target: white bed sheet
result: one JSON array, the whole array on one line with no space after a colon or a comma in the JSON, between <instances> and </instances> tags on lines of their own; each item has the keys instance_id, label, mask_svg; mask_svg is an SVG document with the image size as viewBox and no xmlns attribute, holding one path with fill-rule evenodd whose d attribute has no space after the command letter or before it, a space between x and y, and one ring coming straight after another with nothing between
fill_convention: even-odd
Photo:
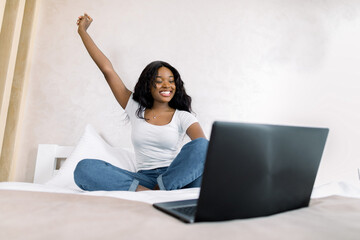
<instances>
[{"instance_id":1,"label":"white bed sheet","mask_svg":"<svg viewBox=\"0 0 360 240\"><path fill-rule=\"evenodd\" d=\"M338 181L336 182L332 182L318 186L314 188L312 193L311 198L318 198L327 197L333 195L356 198L360 198L360 181L355 183L354 182Z\"/></svg>"},{"instance_id":2,"label":"white bed sheet","mask_svg":"<svg viewBox=\"0 0 360 240\"><path fill-rule=\"evenodd\" d=\"M157 202L161 202L192 199L198 198L199 194L199 188L195 188L167 191L145 191L139 192L117 191L97 191L89 192L79 191L63 188L43 184L39 184L19 182L0 182L0 190L16 190L29 191L46 192L63 193L88 195L93 196L105 196L130 200L144 202L152 204ZM341 182L333 182L316 187L314 189L310 198L319 198L336 195L347 197L358 198L360 199L360 184L349 183L340 181Z\"/></svg>"},{"instance_id":3,"label":"white bed sheet","mask_svg":"<svg viewBox=\"0 0 360 240\"><path fill-rule=\"evenodd\" d=\"M0 189L7 190L14 190L31 191L44 192L65 193L74 194L78 194L94 196L105 196L118 198L137 201L144 202L152 204L157 202L161 202L192 199L198 198L199 194L199 188L193 188L177 190L169 191L159 191L161 190L153 191L132 192L124 191L95 191L91 192L79 191L42 184L27 183L21 182L0 182Z\"/></svg>"}]
</instances>

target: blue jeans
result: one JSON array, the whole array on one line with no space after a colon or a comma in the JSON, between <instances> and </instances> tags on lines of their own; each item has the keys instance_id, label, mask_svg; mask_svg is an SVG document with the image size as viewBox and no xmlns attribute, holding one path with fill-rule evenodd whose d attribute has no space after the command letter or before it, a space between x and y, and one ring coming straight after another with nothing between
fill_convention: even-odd
<instances>
[{"instance_id":1,"label":"blue jeans","mask_svg":"<svg viewBox=\"0 0 360 240\"><path fill-rule=\"evenodd\" d=\"M208 145L208 141L204 138L198 138L184 145L179 153L169 167L165 167L148 170L141 170L137 172L131 172L114 166L104 161L95 159L82 159L77 165L74 172L74 181L81 189L89 191L96 191L100 190L111 191L135 191L139 185L152 189L158 184L160 190L171 190L194 187L200 187L201 181Z\"/></svg>"}]
</instances>

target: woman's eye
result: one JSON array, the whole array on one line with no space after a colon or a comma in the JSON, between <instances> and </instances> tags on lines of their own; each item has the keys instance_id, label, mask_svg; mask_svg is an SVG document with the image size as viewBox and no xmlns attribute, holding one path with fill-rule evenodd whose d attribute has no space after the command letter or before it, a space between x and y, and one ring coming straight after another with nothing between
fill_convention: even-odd
<instances>
[{"instance_id":1,"label":"woman's eye","mask_svg":"<svg viewBox=\"0 0 360 240\"><path fill-rule=\"evenodd\" d=\"M170 80L169 83L175 83L175 81L174 80Z\"/></svg>"},{"instance_id":2,"label":"woman's eye","mask_svg":"<svg viewBox=\"0 0 360 240\"><path fill-rule=\"evenodd\" d=\"M161 80L157 80L155 81L157 84L161 84L163 82Z\"/></svg>"}]
</instances>

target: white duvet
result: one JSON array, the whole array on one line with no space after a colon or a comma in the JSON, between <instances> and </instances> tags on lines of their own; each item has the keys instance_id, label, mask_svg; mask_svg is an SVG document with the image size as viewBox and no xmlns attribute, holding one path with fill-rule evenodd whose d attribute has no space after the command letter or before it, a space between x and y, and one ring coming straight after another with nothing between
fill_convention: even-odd
<instances>
[{"instance_id":1,"label":"white duvet","mask_svg":"<svg viewBox=\"0 0 360 240\"><path fill-rule=\"evenodd\" d=\"M144 202L152 204L152 203L170 201L182 200L193 199L198 198L199 194L199 188L193 188L177 190L169 191L159 191L161 190L153 191L132 192L124 191L96 191L90 192L80 191L43 184L39 184L19 182L0 182L0 190L21 190L26 191L49 192L59 193L78 194L96 196L105 196L118 198L137 201Z\"/></svg>"},{"instance_id":2,"label":"white duvet","mask_svg":"<svg viewBox=\"0 0 360 240\"><path fill-rule=\"evenodd\" d=\"M58 187L43 184L39 184L19 182L0 182L0 190L21 190L26 191L49 192L59 193L78 194L97 196L106 196L149 203L152 204L158 202L162 202L171 201L193 199L198 198L199 194L199 188L195 188L167 191L146 191L138 192L116 191L102 191L84 192ZM344 196L345 197L360 198L360 183L356 184L344 182L334 182L315 187L310 198L319 198L334 195Z\"/></svg>"}]
</instances>

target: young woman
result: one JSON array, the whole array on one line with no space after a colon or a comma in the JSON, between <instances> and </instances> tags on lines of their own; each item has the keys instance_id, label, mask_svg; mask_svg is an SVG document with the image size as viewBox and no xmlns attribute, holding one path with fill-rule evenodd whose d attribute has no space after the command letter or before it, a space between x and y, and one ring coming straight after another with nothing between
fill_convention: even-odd
<instances>
[{"instance_id":1,"label":"young woman","mask_svg":"<svg viewBox=\"0 0 360 240\"><path fill-rule=\"evenodd\" d=\"M117 100L128 116L132 125L132 139L136 158L137 172L130 172L111 165L101 160L93 159L85 159L79 162L74 172L74 180L79 187L87 191L104 190L118 190L137 191L153 189L169 190L200 186L203 169L208 143L200 125L196 119L191 113L191 97L187 95L178 71L168 63L160 61L151 62L142 72L136 85L133 93L128 90L114 69L111 63L95 44L87 32L88 28L93 20L89 15L85 14L77 19L78 32L88 52L103 74ZM181 143L186 133L192 141L181 147Z\"/></svg>"}]
</instances>

